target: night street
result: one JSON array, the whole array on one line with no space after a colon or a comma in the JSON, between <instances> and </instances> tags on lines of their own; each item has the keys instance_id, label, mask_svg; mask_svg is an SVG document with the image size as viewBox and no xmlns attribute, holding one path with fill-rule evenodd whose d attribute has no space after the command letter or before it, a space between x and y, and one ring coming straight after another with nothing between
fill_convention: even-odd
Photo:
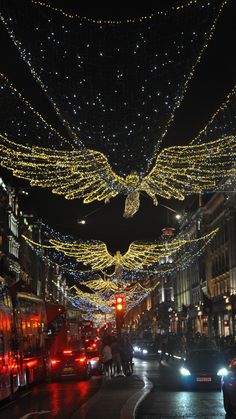
<instances>
[{"instance_id":1,"label":"night street","mask_svg":"<svg viewBox=\"0 0 236 419\"><path fill-rule=\"evenodd\" d=\"M82 405L98 391L101 384L101 377L94 377L87 381L80 381L70 380L51 383L44 383L32 385L29 389L23 390L17 394L14 401L3 404L2 402L0 409L0 415L1 419L25 419L29 417L33 419L40 417L47 419L54 417L59 419L70 418L79 410Z\"/></svg>"},{"instance_id":2,"label":"night street","mask_svg":"<svg viewBox=\"0 0 236 419\"><path fill-rule=\"evenodd\" d=\"M236 0L158 0L146 2L106 3L69 0L0 0L0 32L1 50L0 71L0 419L230 419L236 416L236 73Z\"/></svg>"},{"instance_id":3,"label":"night street","mask_svg":"<svg viewBox=\"0 0 236 419\"><path fill-rule=\"evenodd\" d=\"M222 419L226 417L223 405L223 401L222 392L211 390L204 391L200 390L188 391L181 389L179 374L179 363L175 361L165 362L160 367L155 360L143 361L135 361L136 367L136 371L142 370L153 384L153 389L140 405L137 410L136 419L172 418L178 419L183 418L209 418Z\"/></svg>"},{"instance_id":4,"label":"night street","mask_svg":"<svg viewBox=\"0 0 236 419\"><path fill-rule=\"evenodd\" d=\"M28 390L23 391L16 396L16 400L1 407L0 414L2 419L16 419L30 418L35 419L41 416L46 419L54 417L59 419L68 418L92 418L96 419L109 414L111 404L114 418L120 418L122 409L131 396L131 385L134 390L134 395L137 390L134 380L130 385L130 377L115 377L108 381L101 377L94 377L86 382L67 381L47 384L34 385ZM138 395L137 400L139 404L135 414L136 419L173 418L213 418L218 419L231 418L224 413L222 392L214 390L203 390L186 391L181 388L179 372L179 361L162 361L160 366L157 359L143 360L135 358L135 368L134 375L144 380L149 379L153 386L149 394L141 402L142 392ZM84 403L92 399L103 383L107 396L102 406L98 399L88 417ZM119 393L122 389L124 393L123 404L119 406ZM122 413L127 415L126 410ZM111 387L114 391L111 394Z\"/></svg>"}]
</instances>

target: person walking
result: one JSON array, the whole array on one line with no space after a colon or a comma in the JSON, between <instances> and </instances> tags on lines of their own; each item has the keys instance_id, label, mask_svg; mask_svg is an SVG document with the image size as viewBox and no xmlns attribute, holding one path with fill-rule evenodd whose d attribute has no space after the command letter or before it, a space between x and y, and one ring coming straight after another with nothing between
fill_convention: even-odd
<instances>
[{"instance_id":1,"label":"person walking","mask_svg":"<svg viewBox=\"0 0 236 419\"><path fill-rule=\"evenodd\" d=\"M112 375L112 354L110 345L108 340L106 338L104 341L104 345L101 352L101 362L103 363L105 376L106 377L110 378Z\"/></svg>"},{"instance_id":2,"label":"person walking","mask_svg":"<svg viewBox=\"0 0 236 419\"><path fill-rule=\"evenodd\" d=\"M123 372L126 375L131 375L133 371L132 359L133 357L133 348L127 336L126 336L122 339L121 352L121 361Z\"/></svg>"},{"instance_id":3,"label":"person walking","mask_svg":"<svg viewBox=\"0 0 236 419\"><path fill-rule=\"evenodd\" d=\"M167 349L168 339L167 335L163 335L161 336L160 345L160 349L161 351L159 360L159 364L161 364L162 360L166 359L166 353Z\"/></svg>"},{"instance_id":4,"label":"person walking","mask_svg":"<svg viewBox=\"0 0 236 419\"><path fill-rule=\"evenodd\" d=\"M114 337L112 343L111 342L111 347L113 366L113 374L116 375L121 375L121 348L119 343L116 337Z\"/></svg>"}]
</instances>

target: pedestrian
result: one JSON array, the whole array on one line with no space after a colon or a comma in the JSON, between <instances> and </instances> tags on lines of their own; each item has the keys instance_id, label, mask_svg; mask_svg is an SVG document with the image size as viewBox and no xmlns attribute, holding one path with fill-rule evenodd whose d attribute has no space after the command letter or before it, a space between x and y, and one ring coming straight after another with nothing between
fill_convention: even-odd
<instances>
[{"instance_id":1,"label":"pedestrian","mask_svg":"<svg viewBox=\"0 0 236 419\"><path fill-rule=\"evenodd\" d=\"M161 337L160 346L161 353L160 354L159 362L161 365L161 361L165 359L166 359L166 353L167 349L168 337L166 335L162 335Z\"/></svg>"},{"instance_id":2,"label":"pedestrian","mask_svg":"<svg viewBox=\"0 0 236 419\"><path fill-rule=\"evenodd\" d=\"M134 352L133 345L132 345L129 337L127 337L127 349L126 347L128 361L129 371L132 375L133 371L133 356Z\"/></svg>"},{"instance_id":3,"label":"pedestrian","mask_svg":"<svg viewBox=\"0 0 236 419\"><path fill-rule=\"evenodd\" d=\"M126 375L131 375L133 369L132 364L133 352L133 348L127 336L126 336L122 339L121 350L121 361L123 372Z\"/></svg>"},{"instance_id":4,"label":"pedestrian","mask_svg":"<svg viewBox=\"0 0 236 419\"><path fill-rule=\"evenodd\" d=\"M111 347L113 366L113 371L114 375L121 375L121 348L119 343L116 337L114 337L112 343L111 342Z\"/></svg>"},{"instance_id":5,"label":"pedestrian","mask_svg":"<svg viewBox=\"0 0 236 419\"><path fill-rule=\"evenodd\" d=\"M102 349L101 356L101 362L103 363L105 375L108 378L112 376L112 354L110 345L108 340L106 338L104 341L104 345Z\"/></svg>"}]
</instances>

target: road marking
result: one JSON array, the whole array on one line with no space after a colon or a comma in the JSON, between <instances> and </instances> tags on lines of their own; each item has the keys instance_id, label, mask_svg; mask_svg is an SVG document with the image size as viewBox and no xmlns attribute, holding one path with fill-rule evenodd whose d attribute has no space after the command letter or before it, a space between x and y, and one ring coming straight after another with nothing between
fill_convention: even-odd
<instances>
[{"instance_id":1,"label":"road marking","mask_svg":"<svg viewBox=\"0 0 236 419\"><path fill-rule=\"evenodd\" d=\"M41 411L36 411L30 412L27 414L19 418L20 419L26 419L33 415L37 414L40 415L52 412L50 411L43 410Z\"/></svg>"},{"instance_id":2,"label":"road marking","mask_svg":"<svg viewBox=\"0 0 236 419\"><path fill-rule=\"evenodd\" d=\"M153 386L152 382L148 379L146 375L139 375L138 377L143 381L144 385L144 386L133 394L125 403L120 412L120 419L125 419L132 418L134 419L136 416L137 409L140 404L143 400L150 392L152 390Z\"/></svg>"},{"instance_id":3,"label":"road marking","mask_svg":"<svg viewBox=\"0 0 236 419\"><path fill-rule=\"evenodd\" d=\"M20 398L22 398L32 393L30 390L29 392L25 393L20 396Z\"/></svg>"}]
</instances>

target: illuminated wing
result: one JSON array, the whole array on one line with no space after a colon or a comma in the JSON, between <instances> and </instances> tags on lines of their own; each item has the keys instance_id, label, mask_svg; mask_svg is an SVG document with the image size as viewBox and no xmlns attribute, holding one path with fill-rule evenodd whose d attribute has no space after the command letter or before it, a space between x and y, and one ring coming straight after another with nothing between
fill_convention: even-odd
<instances>
[{"instance_id":1,"label":"illuminated wing","mask_svg":"<svg viewBox=\"0 0 236 419\"><path fill-rule=\"evenodd\" d=\"M165 258L178 254L178 252L191 253L196 250L196 245L198 244L202 246L207 245L212 238L214 237L218 230L217 228L211 232L207 234L196 239L175 239L161 243L149 243L135 242L131 243L128 250L125 255L122 256L121 262L124 269L131 270L135 270L137 269L142 270L155 264L159 262L159 263L166 262Z\"/></svg>"},{"instance_id":2,"label":"illuminated wing","mask_svg":"<svg viewBox=\"0 0 236 419\"><path fill-rule=\"evenodd\" d=\"M89 203L95 200L99 201L104 200L108 201L119 193L125 187L125 183L122 177L116 175L112 170L106 157L101 153L96 151L84 149L81 151L74 150L70 151L62 150L56 150L48 148L34 147L30 147L15 143L0 135L0 164L4 167L12 171L15 176L28 180L31 186L38 186L51 188L53 193L64 195L66 199L82 198L84 203Z\"/></svg>"},{"instance_id":3,"label":"illuminated wing","mask_svg":"<svg viewBox=\"0 0 236 419\"><path fill-rule=\"evenodd\" d=\"M90 265L93 270L102 270L114 265L116 268L121 267L127 270L143 270L157 263L170 263L170 258L174 261L178 260L181 264L182 255L188 257L192 255L195 256L201 251L202 252L207 245L215 236L219 229L218 228L199 238L188 239L184 238L176 238L170 241L165 241L161 243L134 242L130 244L128 251L123 256L118 250L114 256L111 256L104 242L98 241L74 242L65 242L53 239L49 240L50 245L45 245L37 243L23 235L21 236L31 245L49 249L53 249L64 254L69 257L72 257L86 265ZM101 280L92 283L97 286L97 282L101 285Z\"/></svg>"},{"instance_id":4,"label":"illuminated wing","mask_svg":"<svg viewBox=\"0 0 236 419\"><path fill-rule=\"evenodd\" d=\"M175 146L164 149L157 157L155 165L148 175L143 179L139 187L139 191L144 191L155 200L157 195L168 199L173 198L183 200L186 196L194 193L209 192L215 191L219 182L236 173L236 168L234 163L236 150L236 136L228 136L212 142L186 146Z\"/></svg>"},{"instance_id":5,"label":"illuminated wing","mask_svg":"<svg viewBox=\"0 0 236 419\"><path fill-rule=\"evenodd\" d=\"M105 280L101 278L93 280L91 280L80 283L81 285L85 285L95 292L98 292L103 295L103 294L107 294L117 292L119 289L118 284L113 281L109 280Z\"/></svg>"},{"instance_id":6,"label":"illuminated wing","mask_svg":"<svg viewBox=\"0 0 236 419\"><path fill-rule=\"evenodd\" d=\"M115 264L114 257L110 255L105 244L100 241L94 241L77 243L71 242L63 242L52 239L48 240L52 246L58 251L63 253L67 256L75 258L79 262L81 262L86 265L90 265L93 270L102 270Z\"/></svg>"}]
</instances>

